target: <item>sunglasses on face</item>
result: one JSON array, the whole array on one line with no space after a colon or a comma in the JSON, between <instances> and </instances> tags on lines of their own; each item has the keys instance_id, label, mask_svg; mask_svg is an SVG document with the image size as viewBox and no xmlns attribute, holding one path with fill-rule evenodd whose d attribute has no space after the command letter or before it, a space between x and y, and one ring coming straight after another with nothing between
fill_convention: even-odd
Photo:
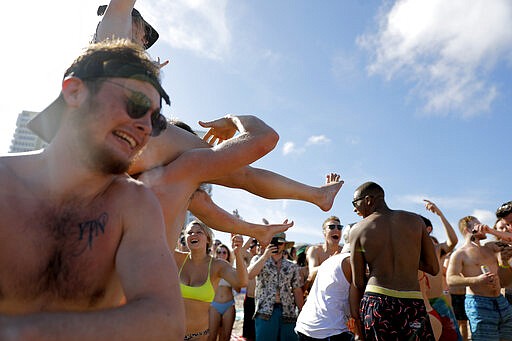
<instances>
[{"instance_id":1,"label":"sunglasses on face","mask_svg":"<svg viewBox=\"0 0 512 341\"><path fill-rule=\"evenodd\" d=\"M364 197L360 197L353 200L352 203L353 206L356 207L356 203L359 201L363 200L365 197L363 196Z\"/></svg>"},{"instance_id":2,"label":"sunglasses on face","mask_svg":"<svg viewBox=\"0 0 512 341\"><path fill-rule=\"evenodd\" d=\"M126 90L130 91L131 95L126 97L126 109L128 114L130 118L134 119L138 119L144 117L148 112L151 108L151 101L143 92L136 91L116 82L108 80L103 81L119 86ZM167 121L165 117L160 112L160 110L156 110L151 113L151 119L152 129L151 136L155 137L159 135L162 131L166 129L167 125Z\"/></svg>"},{"instance_id":3,"label":"sunglasses on face","mask_svg":"<svg viewBox=\"0 0 512 341\"><path fill-rule=\"evenodd\" d=\"M343 226L344 225L336 224L331 224L326 226L329 228L327 229L331 230L338 229L340 231L342 230Z\"/></svg>"},{"instance_id":4,"label":"sunglasses on face","mask_svg":"<svg viewBox=\"0 0 512 341\"><path fill-rule=\"evenodd\" d=\"M217 250L216 253L219 254L223 254L227 255L227 251L223 250Z\"/></svg>"}]
</instances>

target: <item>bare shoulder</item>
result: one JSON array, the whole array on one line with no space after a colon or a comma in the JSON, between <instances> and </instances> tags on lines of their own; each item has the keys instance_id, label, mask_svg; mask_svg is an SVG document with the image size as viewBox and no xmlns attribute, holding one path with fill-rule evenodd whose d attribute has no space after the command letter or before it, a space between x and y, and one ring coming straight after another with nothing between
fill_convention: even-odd
<instances>
[{"instance_id":1,"label":"bare shoulder","mask_svg":"<svg viewBox=\"0 0 512 341\"><path fill-rule=\"evenodd\" d=\"M321 244L315 244L317 245L313 245L309 247L308 246L307 252L307 256L310 257L315 257L321 249L322 251L323 249Z\"/></svg>"},{"instance_id":2,"label":"bare shoulder","mask_svg":"<svg viewBox=\"0 0 512 341\"><path fill-rule=\"evenodd\" d=\"M467 252L467 248L464 246L459 248L458 248L455 250L453 252L450 257L450 261L460 260L461 259L466 256Z\"/></svg>"},{"instance_id":3,"label":"bare shoulder","mask_svg":"<svg viewBox=\"0 0 512 341\"><path fill-rule=\"evenodd\" d=\"M231 264L225 260L223 259L213 258L212 263L212 264L214 268L214 272L219 273L220 271L224 271L226 269L232 268Z\"/></svg>"},{"instance_id":4,"label":"bare shoulder","mask_svg":"<svg viewBox=\"0 0 512 341\"><path fill-rule=\"evenodd\" d=\"M415 223L421 225L423 225L421 217L417 214L412 212L401 210L397 210L393 211L394 216L395 215L399 218L409 221L411 223Z\"/></svg>"},{"instance_id":5,"label":"bare shoulder","mask_svg":"<svg viewBox=\"0 0 512 341\"><path fill-rule=\"evenodd\" d=\"M30 167L39 159L38 155L43 151L39 150L33 152L23 153L19 153L5 154L0 156L0 173L4 176L12 175L17 174L20 172L28 172L34 169Z\"/></svg>"},{"instance_id":6,"label":"bare shoulder","mask_svg":"<svg viewBox=\"0 0 512 341\"><path fill-rule=\"evenodd\" d=\"M367 220L368 219L364 219L352 226L350 230L349 239L352 240L359 238L364 231L368 228L369 228L374 224L373 221Z\"/></svg>"},{"instance_id":7,"label":"bare shoulder","mask_svg":"<svg viewBox=\"0 0 512 341\"><path fill-rule=\"evenodd\" d=\"M134 219L138 221L142 219L159 218L163 216L159 202L153 191L147 187L141 182L126 175L119 175L110 187L108 191L107 199L111 202L113 201L116 209L124 219Z\"/></svg>"},{"instance_id":8,"label":"bare shoulder","mask_svg":"<svg viewBox=\"0 0 512 341\"><path fill-rule=\"evenodd\" d=\"M118 194L134 194L147 195L151 195L152 191L141 181L133 178L127 175L123 174L116 177L112 183L111 190L115 191L117 195ZM126 197L125 199L129 200L134 198Z\"/></svg>"},{"instance_id":9,"label":"bare shoulder","mask_svg":"<svg viewBox=\"0 0 512 341\"><path fill-rule=\"evenodd\" d=\"M2 157L4 156L0 157L0 183L8 182L12 175L10 171L9 164L9 158L7 157Z\"/></svg>"},{"instance_id":10,"label":"bare shoulder","mask_svg":"<svg viewBox=\"0 0 512 341\"><path fill-rule=\"evenodd\" d=\"M178 266L182 266L180 265L186 260L184 259L188 256L188 252L183 252L178 250L174 250L174 257L177 264L178 262Z\"/></svg>"}]
</instances>

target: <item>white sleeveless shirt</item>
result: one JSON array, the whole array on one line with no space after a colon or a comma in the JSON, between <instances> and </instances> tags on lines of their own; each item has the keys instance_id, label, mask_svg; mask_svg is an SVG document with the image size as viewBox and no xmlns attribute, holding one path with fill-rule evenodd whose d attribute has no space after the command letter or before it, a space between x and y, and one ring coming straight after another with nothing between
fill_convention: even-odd
<instances>
[{"instance_id":1,"label":"white sleeveless shirt","mask_svg":"<svg viewBox=\"0 0 512 341\"><path fill-rule=\"evenodd\" d=\"M317 275L303 308L298 317L296 324L295 331L299 332L309 337L321 339L349 331L347 327L347 322L350 315L349 296L350 283L346 279L341 266L343 259L351 255L348 253L341 253L333 256L324 261L319 268Z\"/></svg>"}]
</instances>

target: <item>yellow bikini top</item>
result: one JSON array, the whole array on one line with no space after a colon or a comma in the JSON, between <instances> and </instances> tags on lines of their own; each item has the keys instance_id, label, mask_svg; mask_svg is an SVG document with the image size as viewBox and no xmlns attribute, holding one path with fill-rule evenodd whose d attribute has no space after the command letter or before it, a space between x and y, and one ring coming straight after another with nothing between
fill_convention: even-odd
<instances>
[{"instance_id":1,"label":"yellow bikini top","mask_svg":"<svg viewBox=\"0 0 512 341\"><path fill-rule=\"evenodd\" d=\"M213 300L215 295L215 291L211 282L210 277L210 269L213 258L211 256L208 267L208 276L205 282L200 286L195 287L186 285L182 283L180 278L180 286L182 297L184 298L196 300L211 303ZM181 267L179 273L179 277L181 274L181 272L188 258L188 254Z\"/></svg>"}]
</instances>

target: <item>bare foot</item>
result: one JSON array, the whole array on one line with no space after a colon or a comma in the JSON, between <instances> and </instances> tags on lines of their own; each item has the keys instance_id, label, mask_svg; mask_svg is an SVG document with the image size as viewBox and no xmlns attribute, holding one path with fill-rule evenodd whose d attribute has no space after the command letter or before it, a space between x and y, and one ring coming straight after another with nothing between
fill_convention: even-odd
<instances>
[{"instance_id":1,"label":"bare foot","mask_svg":"<svg viewBox=\"0 0 512 341\"><path fill-rule=\"evenodd\" d=\"M256 238L259 242L262 247L266 247L270 242L273 236L278 233L284 232L294 225L293 221L288 222L288 218L281 224L275 224L263 225L255 224L251 230L251 235L249 236Z\"/></svg>"},{"instance_id":2,"label":"bare foot","mask_svg":"<svg viewBox=\"0 0 512 341\"><path fill-rule=\"evenodd\" d=\"M318 189L319 193L318 194L318 199L314 203L320 208L324 211L329 211L332 207L335 198L338 192L341 188L345 181L340 180L340 175L335 173L331 173L326 175L326 184Z\"/></svg>"}]
</instances>

